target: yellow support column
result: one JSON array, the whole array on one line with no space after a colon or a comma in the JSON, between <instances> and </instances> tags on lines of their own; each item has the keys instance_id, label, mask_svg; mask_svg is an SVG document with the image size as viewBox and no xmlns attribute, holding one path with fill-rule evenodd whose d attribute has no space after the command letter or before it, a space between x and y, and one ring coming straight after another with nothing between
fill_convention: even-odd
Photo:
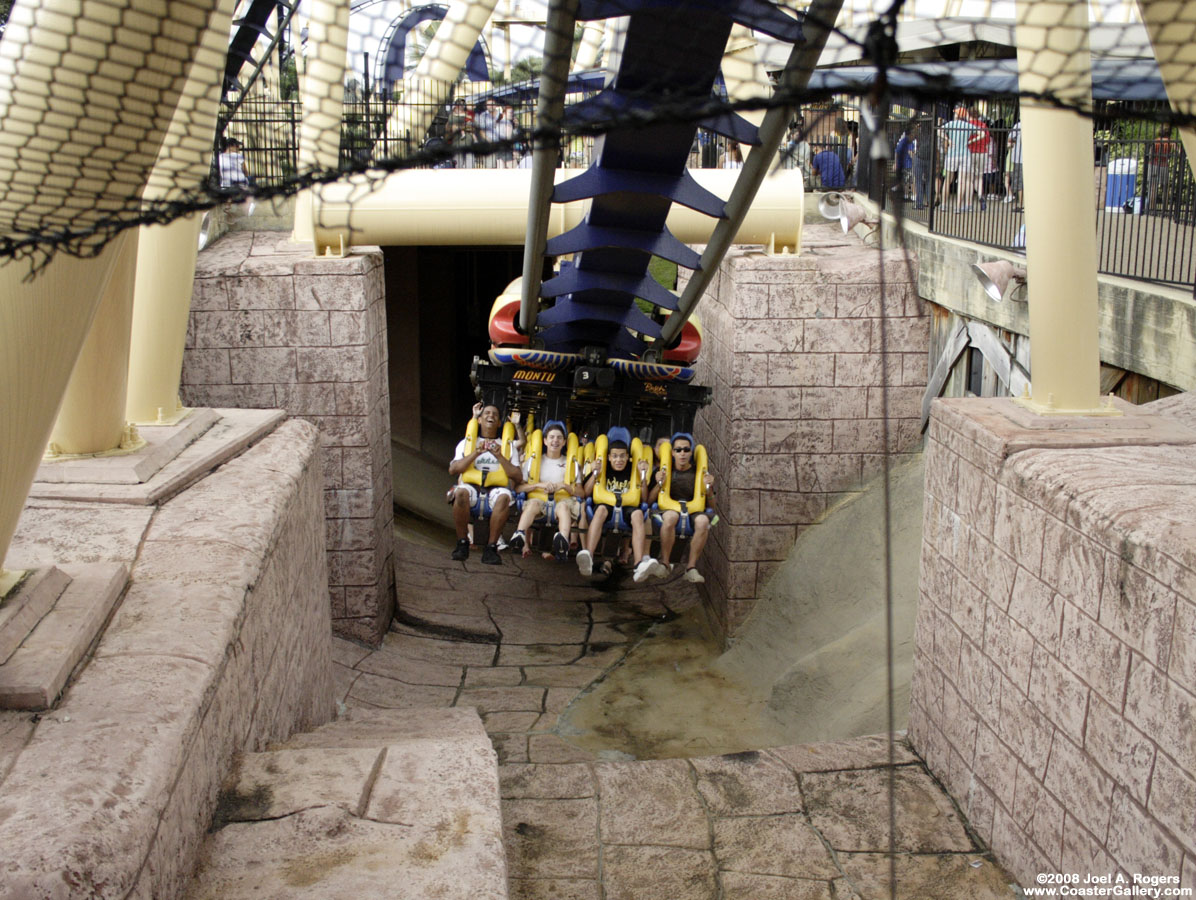
<instances>
[{"instance_id":1,"label":"yellow support column","mask_svg":"<svg viewBox=\"0 0 1196 900\"><path fill-rule=\"evenodd\" d=\"M747 102L770 96L772 91L767 71L759 58L759 46L753 32L744 26L736 24L732 28L722 62L721 69L729 100L733 102ZM764 121L765 109L741 110L740 115L754 125L758 126ZM744 160L752 150L749 145L740 147Z\"/></svg>"},{"instance_id":2,"label":"yellow support column","mask_svg":"<svg viewBox=\"0 0 1196 900\"><path fill-rule=\"evenodd\" d=\"M1137 5L1148 32L1172 110L1185 115L1193 115L1196 111L1196 80L1192 74L1196 65L1196 44L1191 40L1196 25L1196 0L1137 0ZM1196 129L1182 126L1179 131L1190 168L1196 173Z\"/></svg>"},{"instance_id":3,"label":"yellow support column","mask_svg":"<svg viewBox=\"0 0 1196 900\"><path fill-rule=\"evenodd\" d=\"M165 225L144 226L139 230L140 246L137 255L132 325L132 342L128 360L128 389L124 413L128 421L138 425L171 424L184 418L190 411L181 405L179 388L196 261L200 215L190 215Z\"/></svg>"},{"instance_id":4,"label":"yellow support column","mask_svg":"<svg viewBox=\"0 0 1196 900\"><path fill-rule=\"evenodd\" d=\"M1031 99L1028 94L1049 95L1072 107L1091 108L1091 81L1086 0L1018 0L1016 30L1023 141L1023 161L1031 350L1032 396L1020 402L1043 414L1094 414L1107 411L1099 407L1099 367L1096 240L1091 161L1093 136L1090 118Z\"/></svg>"},{"instance_id":5,"label":"yellow support column","mask_svg":"<svg viewBox=\"0 0 1196 900\"><path fill-rule=\"evenodd\" d=\"M306 72L301 82L303 118L300 130L298 167L300 173L336 169L339 164L340 133L343 116L343 100L349 17L349 0L314 0L310 5L310 16ZM298 242L313 242L313 200L311 191L302 191L296 198L294 240Z\"/></svg>"},{"instance_id":6,"label":"yellow support column","mask_svg":"<svg viewBox=\"0 0 1196 900\"><path fill-rule=\"evenodd\" d=\"M93 321L71 373L50 438L47 456L63 454L93 454L119 449L133 449L141 443L130 434L126 440L125 404L133 304L134 279L138 258L138 240L135 230L123 242Z\"/></svg>"},{"instance_id":7,"label":"yellow support column","mask_svg":"<svg viewBox=\"0 0 1196 900\"><path fill-rule=\"evenodd\" d=\"M28 282L28 265L11 260L0 266L0 421L0 553L2 563L29 490L48 443L57 410L100 299L131 237L128 231L107 245L96 259L81 259L60 255Z\"/></svg>"},{"instance_id":8,"label":"yellow support column","mask_svg":"<svg viewBox=\"0 0 1196 900\"><path fill-rule=\"evenodd\" d=\"M127 366L128 390L124 415L134 424L169 424L186 416L178 395L193 284L201 215L193 214L164 225L141 226L133 297L132 340ZM195 54L190 73L143 196L148 201L167 201L197 190L209 178L213 143L234 0L219 0Z\"/></svg>"},{"instance_id":9,"label":"yellow support column","mask_svg":"<svg viewBox=\"0 0 1196 900\"><path fill-rule=\"evenodd\" d=\"M421 144L435 117L449 98L451 90L468 60L470 54L497 4L497 0L478 0L464 3L459 0L450 6L436 33L412 75L404 80L404 102L396 108L391 126L394 133L408 137L413 151Z\"/></svg>"},{"instance_id":10,"label":"yellow support column","mask_svg":"<svg viewBox=\"0 0 1196 900\"><path fill-rule=\"evenodd\" d=\"M582 71L597 68L602 60L602 45L604 33L603 23L598 22L587 22L582 24L583 30L577 54L572 69L576 71Z\"/></svg>"},{"instance_id":11,"label":"yellow support column","mask_svg":"<svg viewBox=\"0 0 1196 900\"><path fill-rule=\"evenodd\" d=\"M126 206L127 197L140 195L162 147L165 123L169 122L186 82L186 68L211 17L214 2L163 0L17 0L11 11L0 53L0 166L0 234L19 235L35 227L85 229ZM131 236L126 232L106 244L96 258L80 259L60 253L32 277L28 263L10 260L0 265L0 475L0 561L4 558L26 496L51 433L58 407L103 293ZM107 72L104 78L69 74ZM129 108L117 104L126 94L131 99ZM75 123L68 132L60 126L63 120ZM136 107L140 118L128 118Z\"/></svg>"}]
</instances>

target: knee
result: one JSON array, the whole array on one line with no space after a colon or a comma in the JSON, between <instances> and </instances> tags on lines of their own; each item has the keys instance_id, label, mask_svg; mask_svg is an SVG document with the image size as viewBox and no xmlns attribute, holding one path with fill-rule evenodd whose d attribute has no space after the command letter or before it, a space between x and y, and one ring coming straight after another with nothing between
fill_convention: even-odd
<instances>
[{"instance_id":1,"label":"knee","mask_svg":"<svg viewBox=\"0 0 1196 900\"><path fill-rule=\"evenodd\" d=\"M454 493L454 506L467 507L470 505L470 500L468 491L461 489L457 489Z\"/></svg>"},{"instance_id":2,"label":"knee","mask_svg":"<svg viewBox=\"0 0 1196 900\"><path fill-rule=\"evenodd\" d=\"M491 505L492 509L497 512L505 511L509 507L510 497L503 493L494 499Z\"/></svg>"},{"instance_id":3,"label":"knee","mask_svg":"<svg viewBox=\"0 0 1196 900\"><path fill-rule=\"evenodd\" d=\"M695 534L704 534L709 530L710 524L708 517L701 515L694 518L693 525Z\"/></svg>"}]
</instances>

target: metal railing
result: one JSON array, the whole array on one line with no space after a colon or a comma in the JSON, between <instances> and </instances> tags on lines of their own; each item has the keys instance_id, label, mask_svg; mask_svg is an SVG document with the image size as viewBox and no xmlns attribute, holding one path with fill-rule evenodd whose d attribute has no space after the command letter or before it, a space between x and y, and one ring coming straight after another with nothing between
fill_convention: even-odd
<instances>
[{"instance_id":1,"label":"metal railing","mask_svg":"<svg viewBox=\"0 0 1196 900\"><path fill-rule=\"evenodd\" d=\"M1120 109L1117 115L1096 117L1093 153L1093 193L1097 222L1099 272L1166 284L1196 286L1196 187L1181 143L1156 121L1129 117ZM898 175L896 158L889 166L886 206L902 200L904 215L925 224L931 232L1009 250L1024 251L1025 237L1020 165L1014 156L1018 134L1014 108L1005 107L989 120L987 147L963 160L943 153L940 138L946 118L922 116L888 122L890 147L897 148L903 134L912 139L908 165Z\"/></svg>"},{"instance_id":2,"label":"metal railing","mask_svg":"<svg viewBox=\"0 0 1196 900\"><path fill-rule=\"evenodd\" d=\"M1196 286L1196 188L1181 142L1165 133L1157 120L1133 116L1151 113L1151 109L1106 103L1094 121L1093 179L1101 273L1169 284ZM896 112L887 123L890 148L897 148L904 134L908 141L908 163L898 176L896 161L889 163L887 205L903 201L903 214L938 234L1014 251L1024 249L1024 219L1015 154L1017 107L1013 102L988 101L980 106L989 138L985 147L967 153L966 161L944 154L942 139L951 104L942 103L934 113ZM464 82L444 95L420 98L430 107L419 118L432 124L420 142L398 132L403 102L388 96L347 96L341 136L341 160L348 167L406 159L421 149L440 152L436 167L484 168L530 165L529 147L521 138L534 129L534 85L480 88ZM798 115L804 137L782 142L779 165L803 168L810 189L870 189L856 163L861 151L856 112L848 97L803 107ZM246 100L224 133L241 141L252 181L259 186L277 186L296 172L301 105L295 101ZM690 168L734 168L739 164L736 144L721 136L699 128L689 159ZM496 138L483 113L487 99L495 100L509 126L510 144L496 152L472 152L471 148ZM587 166L593 161L594 137L570 137L560 151L563 166Z\"/></svg>"}]
</instances>

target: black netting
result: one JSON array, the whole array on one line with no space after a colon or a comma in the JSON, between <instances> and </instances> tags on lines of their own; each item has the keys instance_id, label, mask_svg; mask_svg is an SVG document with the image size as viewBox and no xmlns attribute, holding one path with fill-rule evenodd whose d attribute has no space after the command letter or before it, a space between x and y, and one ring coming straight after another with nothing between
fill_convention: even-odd
<instances>
[{"instance_id":1,"label":"black netting","mask_svg":"<svg viewBox=\"0 0 1196 900\"><path fill-rule=\"evenodd\" d=\"M355 172L373 179L403 168L496 168L529 166L534 146L550 146L560 166L587 167L607 134L635 128L645 144L665 140L670 124L698 125L684 164L691 168L737 167L751 142L738 115L792 108L775 164L803 168L809 187L856 188L893 202L939 231L997 246L1018 247L1020 224L1011 178L1022 102L1038 101L1093 118L1094 201L1099 212L1145 217L1149 241L1183 240L1192 224L1196 193L1179 133L1193 123L1192 11L1155 3L1135 4L1109 3L1082 8L1062 3L995 4L984 10L1009 18L909 18L901 3L878 15L830 4L800 10L762 0L611 3L588 0L546 10L476 5L468 13L366 0L338 13L336 3L293 9L277 0L246 0L237 6L192 0L125 5L109 0L44 4L17 0L0 41L0 157L6 186L0 201L0 255L45 260L53 251L91 255L117 231L246 197L275 198ZM999 202L1005 215L956 223L934 213L944 134L961 99L988 141L978 197ZM1183 253L1151 259L1124 250L1124 233L1139 220L1122 219L1102 255L1103 269L1177 284L1196 281ZM834 27L816 70L790 57L834 15ZM541 86L560 83L564 114L536 113ZM887 177L859 163L880 142L888 149ZM627 22L655 22L646 47Z\"/></svg>"}]
</instances>

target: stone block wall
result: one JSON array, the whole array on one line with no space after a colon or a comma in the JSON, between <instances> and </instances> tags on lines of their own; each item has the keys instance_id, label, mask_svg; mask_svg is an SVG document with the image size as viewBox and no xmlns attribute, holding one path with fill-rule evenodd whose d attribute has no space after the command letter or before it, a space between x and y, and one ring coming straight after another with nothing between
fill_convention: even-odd
<instances>
[{"instance_id":1,"label":"stone block wall","mask_svg":"<svg viewBox=\"0 0 1196 900\"><path fill-rule=\"evenodd\" d=\"M920 406L927 379L929 321L900 251L883 254L885 287L880 287L881 255L858 239L822 225L805 228L806 247L800 256L766 256L757 250L732 249L699 307L705 337L696 382L713 387L713 401L698 417L696 438L707 446L715 478L720 524L714 529L705 554L709 603L726 638L744 621L760 592L802 531L815 525L833 505L881 470L883 443L881 312L883 307L887 328L889 447L896 453L920 444Z\"/></svg>"},{"instance_id":2,"label":"stone block wall","mask_svg":"<svg viewBox=\"0 0 1196 900\"><path fill-rule=\"evenodd\" d=\"M24 553L64 561L109 558L132 565L126 594L89 660L53 711L39 717L7 712L0 719L0 839L5 847L0 899L23 900L34 897L159 898L184 896L222 785L239 753L257 750L328 721L334 713L329 609L326 600L321 459L316 429L291 420L184 492L155 508L147 526L129 527L146 507L55 501L26 518L22 538Z\"/></svg>"},{"instance_id":3,"label":"stone block wall","mask_svg":"<svg viewBox=\"0 0 1196 900\"><path fill-rule=\"evenodd\" d=\"M1121 419L1043 420L1004 400L936 400L929 431L920 590L909 730L912 743L964 810L977 832L1023 885L1033 885L1042 871L1103 875L1174 877L1196 889L1196 542L1196 465L1192 463L1196 429L1127 405Z\"/></svg>"},{"instance_id":4,"label":"stone block wall","mask_svg":"<svg viewBox=\"0 0 1196 900\"><path fill-rule=\"evenodd\" d=\"M377 643L387 629L393 610L393 506L384 289L381 252L376 248L356 248L344 259L310 257L310 249L289 243L277 233L238 232L227 235L199 255L181 386L183 401L192 406L279 408L319 426L322 438L329 583L334 631L344 636Z\"/></svg>"}]
</instances>

